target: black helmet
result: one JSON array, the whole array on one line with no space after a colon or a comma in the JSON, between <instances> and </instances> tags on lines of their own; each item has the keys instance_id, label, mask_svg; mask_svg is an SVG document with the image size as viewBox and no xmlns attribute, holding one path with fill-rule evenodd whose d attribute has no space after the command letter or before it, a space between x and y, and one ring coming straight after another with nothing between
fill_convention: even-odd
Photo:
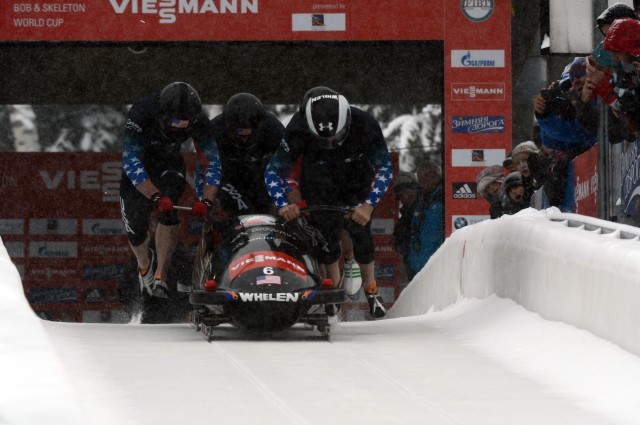
<instances>
[{"instance_id":1,"label":"black helmet","mask_svg":"<svg viewBox=\"0 0 640 425\"><path fill-rule=\"evenodd\" d=\"M200 98L195 89L189 84L182 82L175 82L166 86L160 94L158 102L159 114L159 123L162 134L172 142L182 143L189 138L189 131L197 120L202 110L202 106Z\"/></svg>"},{"instance_id":2,"label":"black helmet","mask_svg":"<svg viewBox=\"0 0 640 425\"><path fill-rule=\"evenodd\" d=\"M346 98L328 87L315 87L308 91L304 96L300 111L310 130L320 141L320 146L325 149L333 149L342 145L349 132L351 121L351 111L350 106Z\"/></svg>"},{"instance_id":3,"label":"black helmet","mask_svg":"<svg viewBox=\"0 0 640 425\"><path fill-rule=\"evenodd\" d=\"M260 100L254 95L247 93L239 93L232 96L225 105L224 112L225 125L228 132L234 136L234 140L241 140L241 138L246 138L252 135L253 131L257 129L260 123L264 119L265 113L265 109Z\"/></svg>"}]
</instances>

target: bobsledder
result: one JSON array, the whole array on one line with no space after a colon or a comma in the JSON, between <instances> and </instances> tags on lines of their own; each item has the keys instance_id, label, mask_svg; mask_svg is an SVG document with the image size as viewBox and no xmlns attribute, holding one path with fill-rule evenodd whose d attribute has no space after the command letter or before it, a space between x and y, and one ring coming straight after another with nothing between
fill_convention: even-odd
<instances>
[{"instance_id":1,"label":"bobsledder","mask_svg":"<svg viewBox=\"0 0 640 425\"><path fill-rule=\"evenodd\" d=\"M280 218L264 214L243 215L226 221L207 221L194 263L193 284L189 300L193 308L191 319L197 330L202 332L211 342L215 326L227 323L246 331L263 334L283 331L299 323L307 325L329 338L331 330L330 320L324 306L348 301L344 288L333 288L331 279L323 279L318 263L312 256L308 229L304 230L299 221L286 222ZM308 211L320 209L347 212L345 208L326 206L313 206L301 210Z\"/></svg>"}]
</instances>

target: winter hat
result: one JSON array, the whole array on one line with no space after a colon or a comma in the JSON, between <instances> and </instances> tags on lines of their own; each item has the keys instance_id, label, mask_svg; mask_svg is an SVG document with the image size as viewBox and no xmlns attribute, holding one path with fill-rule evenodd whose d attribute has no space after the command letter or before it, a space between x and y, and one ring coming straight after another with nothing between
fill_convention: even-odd
<instances>
[{"instance_id":1,"label":"winter hat","mask_svg":"<svg viewBox=\"0 0 640 425\"><path fill-rule=\"evenodd\" d=\"M637 19L637 16L635 12L632 8L625 4L620 2L617 2L609 7L598 16L596 20L596 26L599 28L607 24L612 24L614 20L618 19L627 18Z\"/></svg>"},{"instance_id":2,"label":"winter hat","mask_svg":"<svg viewBox=\"0 0 640 425\"><path fill-rule=\"evenodd\" d=\"M533 141L526 141L517 145L512 151L512 156L514 163L518 163L520 159L525 155L527 159L530 154L535 154L539 152L539 150Z\"/></svg>"},{"instance_id":3,"label":"winter hat","mask_svg":"<svg viewBox=\"0 0 640 425\"><path fill-rule=\"evenodd\" d=\"M394 188L394 192L397 193L400 191L407 189L414 189L418 187L416 178L413 173L405 172L401 172L395 177Z\"/></svg>"},{"instance_id":4,"label":"winter hat","mask_svg":"<svg viewBox=\"0 0 640 425\"><path fill-rule=\"evenodd\" d=\"M484 168L476 177L477 189L478 193L486 199L490 198L489 194L487 193L487 189L490 184L494 182L498 182L502 183L504 179L504 172L502 167L498 165L495 165Z\"/></svg>"},{"instance_id":5,"label":"winter hat","mask_svg":"<svg viewBox=\"0 0 640 425\"><path fill-rule=\"evenodd\" d=\"M518 171L514 171L508 175L505 179L503 183L502 189L504 194L508 195L510 190L515 187L524 186L522 174Z\"/></svg>"},{"instance_id":6,"label":"winter hat","mask_svg":"<svg viewBox=\"0 0 640 425\"><path fill-rule=\"evenodd\" d=\"M560 87L564 90L568 90L571 86L572 81L576 78L586 76L586 57L575 57L573 61L566 66L563 71L560 78Z\"/></svg>"}]
</instances>

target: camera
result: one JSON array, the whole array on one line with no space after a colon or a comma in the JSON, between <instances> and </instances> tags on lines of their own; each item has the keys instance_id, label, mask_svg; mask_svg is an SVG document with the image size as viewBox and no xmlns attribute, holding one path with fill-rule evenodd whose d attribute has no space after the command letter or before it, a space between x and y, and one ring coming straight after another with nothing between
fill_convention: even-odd
<instances>
[{"instance_id":1,"label":"camera","mask_svg":"<svg viewBox=\"0 0 640 425\"><path fill-rule=\"evenodd\" d=\"M575 118L575 110L569 93L565 92L558 88L554 87L555 88L545 89L541 90L541 95L545 100L545 110L544 117L553 114L560 116L566 121L573 121Z\"/></svg>"}]
</instances>

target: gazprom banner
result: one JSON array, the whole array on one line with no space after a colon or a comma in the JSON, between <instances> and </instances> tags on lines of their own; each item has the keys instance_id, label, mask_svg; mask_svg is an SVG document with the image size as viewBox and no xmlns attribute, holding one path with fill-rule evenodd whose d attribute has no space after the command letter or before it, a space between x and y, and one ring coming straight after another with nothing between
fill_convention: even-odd
<instances>
[{"instance_id":1,"label":"gazprom banner","mask_svg":"<svg viewBox=\"0 0 640 425\"><path fill-rule=\"evenodd\" d=\"M237 41L264 40L443 40L443 1L392 1L348 0L319 2L314 0L14 0L3 0L0 4L0 40L45 41L206 41L229 40Z\"/></svg>"}]
</instances>

